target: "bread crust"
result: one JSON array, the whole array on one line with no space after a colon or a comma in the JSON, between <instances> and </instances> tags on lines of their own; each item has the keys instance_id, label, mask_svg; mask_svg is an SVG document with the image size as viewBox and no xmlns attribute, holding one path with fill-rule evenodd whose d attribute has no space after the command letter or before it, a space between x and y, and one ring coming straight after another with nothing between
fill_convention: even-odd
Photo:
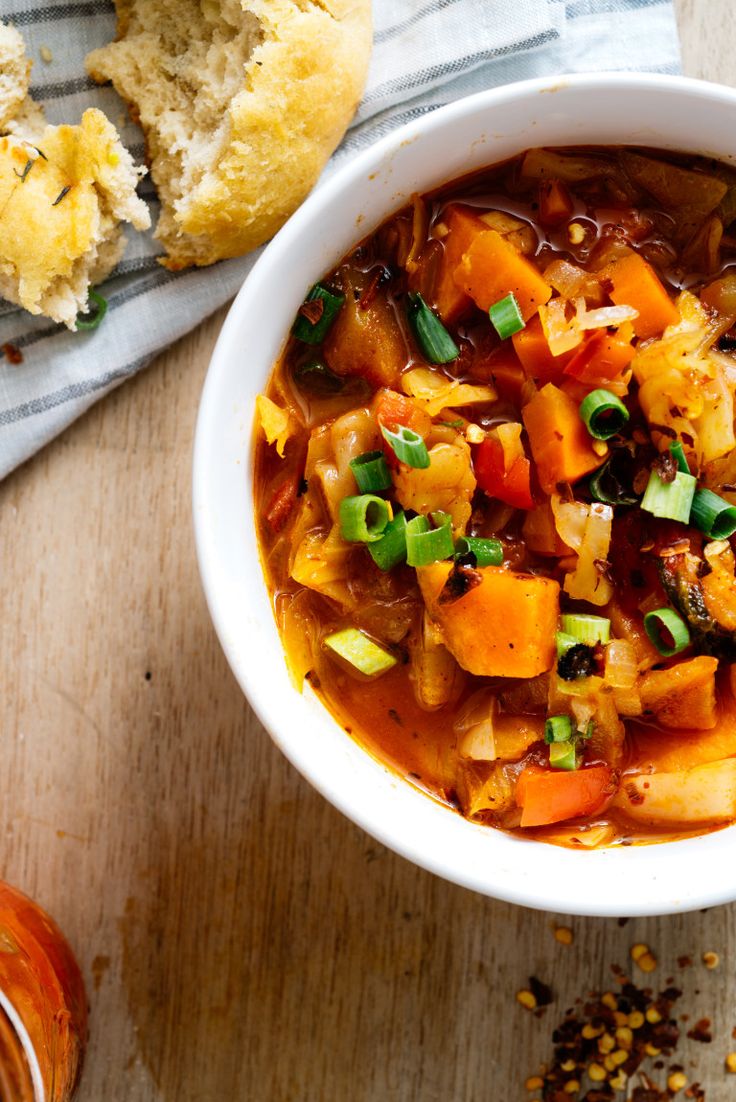
<instances>
[{"instance_id":1,"label":"bread crust","mask_svg":"<svg viewBox=\"0 0 736 1102\"><path fill-rule=\"evenodd\" d=\"M116 0L119 40L90 54L87 67L95 79L112 80L120 94L139 113L147 139L152 175L163 203L156 235L167 251L166 265L171 268L209 264L220 259L242 255L269 239L305 198L344 133L358 105L367 74L371 41L370 0L240 0L244 18L256 16L261 36L245 65L242 89L228 103L229 131L215 158L193 186L180 195L163 185L182 163L182 153L163 148L155 121L140 110L129 66L135 36L145 35L140 0ZM121 63L123 50L127 52L127 67Z\"/></svg>"}]
</instances>

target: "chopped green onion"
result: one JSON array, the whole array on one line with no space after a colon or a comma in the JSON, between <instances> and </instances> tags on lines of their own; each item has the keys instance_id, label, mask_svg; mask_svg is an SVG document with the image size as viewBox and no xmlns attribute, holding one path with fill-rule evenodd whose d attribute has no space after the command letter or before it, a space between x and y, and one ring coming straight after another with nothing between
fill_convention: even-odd
<instances>
[{"instance_id":1,"label":"chopped green onion","mask_svg":"<svg viewBox=\"0 0 736 1102\"><path fill-rule=\"evenodd\" d=\"M344 389L345 380L333 372L321 361L315 358L311 358L297 366L294 370L294 380L301 389L317 395L327 395L339 393Z\"/></svg>"},{"instance_id":2,"label":"chopped green onion","mask_svg":"<svg viewBox=\"0 0 736 1102\"><path fill-rule=\"evenodd\" d=\"M574 638L575 643L583 643L593 647L596 643L607 643L610 639L610 619L591 614L563 614L561 618L561 631Z\"/></svg>"},{"instance_id":3,"label":"chopped green onion","mask_svg":"<svg viewBox=\"0 0 736 1102\"><path fill-rule=\"evenodd\" d=\"M459 555L474 554L477 566L481 567L490 565L497 566L503 562L503 546L500 540L492 538L461 537L455 544L455 552Z\"/></svg>"},{"instance_id":4,"label":"chopped green onion","mask_svg":"<svg viewBox=\"0 0 736 1102\"><path fill-rule=\"evenodd\" d=\"M572 647L578 645L579 641L575 636L561 631L557 631L555 637L557 659L563 657Z\"/></svg>"},{"instance_id":5,"label":"chopped green onion","mask_svg":"<svg viewBox=\"0 0 736 1102\"><path fill-rule=\"evenodd\" d=\"M388 502L372 494L365 494L346 497L340 502L339 513L342 538L348 541L367 543L377 541L382 537L391 517L391 508Z\"/></svg>"},{"instance_id":6,"label":"chopped green onion","mask_svg":"<svg viewBox=\"0 0 736 1102\"><path fill-rule=\"evenodd\" d=\"M597 389L588 394L579 406L579 413L591 436L599 440L606 440L620 432L624 425L629 419L629 413L622 401L615 395L604 389Z\"/></svg>"},{"instance_id":7,"label":"chopped green onion","mask_svg":"<svg viewBox=\"0 0 736 1102\"><path fill-rule=\"evenodd\" d=\"M685 523L689 521L691 508L697 480L693 476L678 470L673 481L668 483L663 482L656 471L652 471L641 504L641 508L655 516Z\"/></svg>"},{"instance_id":8,"label":"chopped green onion","mask_svg":"<svg viewBox=\"0 0 736 1102\"><path fill-rule=\"evenodd\" d=\"M423 354L429 362L437 364L449 363L459 356L459 348L443 324L418 293L408 294L409 304L407 315L412 331Z\"/></svg>"},{"instance_id":9,"label":"chopped green onion","mask_svg":"<svg viewBox=\"0 0 736 1102\"><path fill-rule=\"evenodd\" d=\"M576 743L573 741L563 742L553 742L549 748L549 763L551 767L555 769L571 771L579 768L579 761Z\"/></svg>"},{"instance_id":10,"label":"chopped green onion","mask_svg":"<svg viewBox=\"0 0 736 1102\"><path fill-rule=\"evenodd\" d=\"M386 672L398 663L395 656L376 643L357 628L347 628L325 637L323 641L326 646L351 666L366 676L372 677Z\"/></svg>"},{"instance_id":11,"label":"chopped green onion","mask_svg":"<svg viewBox=\"0 0 736 1102\"><path fill-rule=\"evenodd\" d=\"M509 293L507 296L492 305L488 311L491 322L499 337L503 340L522 330L525 325L518 303L513 293Z\"/></svg>"},{"instance_id":12,"label":"chopped green onion","mask_svg":"<svg viewBox=\"0 0 736 1102\"><path fill-rule=\"evenodd\" d=\"M422 436L405 426L400 425L395 432L381 425L381 433L390 446L397 458L408 466L419 469L424 469L430 466L429 454Z\"/></svg>"},{"instance_id":13,"label":"chopped green onion","mask_svg":"<svg viewBox=\"0 0 736 1102\"><path fill-rule=\"evenodd\" d=\"M439 527L432 529L426 517L420 515L407 522L406 534L407 563L414 567L423 566L450 558L454 552L454 547L451 524L449 519Z\"/></svg>"},{"instance_id":14,"label":"chopped green onion","mask_svg":"<svg viewBox=\"0 0 736 1102\"><path fill-rule=\"evenodd\" d=\"M669 445L669 452L674 456L678 464L678 470L689 475L691 473L682 443L678 440Z\"/></svg>"},{"instance_id":15,"label":"chopped green onion","mask_svg":"<svg viewBox=\"0 0 736 1102\"><path fill-rule=\"evenodd\" d=\"M292 332L295 337L305 343L314 345L321 344L345 301L345 296L341 294L335 294L318 282L311 289L297 316L292 328ZM318 305L310 308L311 302ZM314 321L309 319L314 316Z\"/></svg>"},{"instance_id":16,"label":"chopped green onion","mask_svg":"<svg viewBox=\"0 0 736 1102\"><path fill-rule=\"evenodd\" d=\"M108 303L106 299L93 289L89 289L88 294L88 304L92 304L94 310L78 314L76 320L76 329L79 331L91 331L97 329L101 323L108 309Z\"/></svg>"},{"instance_id":17,"label":"chopped green onion","mask_svg":"<svg viewBox=\"0 0 736 1102\"><path fill-rule=\"evenodd\" d=\"M663 608L646 613L644 617L644 628L650 640L663 657L670 657L681 652L690 644L690 634L687 626L679 614L669 608Z\"/></svg>"},{"instance_id":18,"label":"chopped green onion","mask_svg":"<svg viewBox=\"0 0 736 1102\"><path fill-rule=\"evenodd\" d=\"M617 505L631 505L639 503L639 498L633 491L627 469L630 464L630 457L625 450L621 449L613 453L607 461L590 476L588 484L590 493L595 500L606 504Z\"/></svg>"},{"instance_id":19,"label":"chopped green onion","mask_svg":"<svg viewBox=\"0 0 736 1102\"><path fill-rule=\"evenodd\" d=\"M736 531L736 508L724 499L707 489L697 489L693 498L690 516L690 522L710 537L717 540L730 538Z\"/></svg>"},{"instance_id":20,"label":"chopped green onion","mask_svg":"<svg viewBox=\"0 0 736 1102\"><path fill-rule=\"evenodd\" d=\"M572 738L574 731L571 717L568 715L557 715L546 718L544 732L544 741L548 744L559 743L568 741Z\"/></svg>"},{"instance_id":21,"label":"chopped green onion","mask_svg":"<svg viewBox=\"0 0 736 1102\"><path fill-rule=\"evenodd\" d=\"M588 720L585 730L581 732L578 732L578 737L582 739L587 740L591 739L594 732L595 726L594 720L592 718Z\"/></svg>"},{"instance_id":22,"label":"chopped green onion","mask_svg":"<svg viewBox=\"0 0 736 1102\"><path fill-rule=\"evenodd\" d=\"M388 523L380 539L367 545L368 550L374 562L382 571L387 572L400 563L405 561L407 552L406 537L407 522L405 514L402 510Z\"/></svg>"},{"instance_id":23,"label":"chopped green onion","mask_svg":"<svg viewBox=\"0 0 736 1102\"><path fill-rule=\"evenodd\" d=\"M360 491L372 493L387 489L392 485L391 476L383 452L379 450L364 453L350 460L349 465L355 477L356 482Z\"/></svg>"}]
</instances>

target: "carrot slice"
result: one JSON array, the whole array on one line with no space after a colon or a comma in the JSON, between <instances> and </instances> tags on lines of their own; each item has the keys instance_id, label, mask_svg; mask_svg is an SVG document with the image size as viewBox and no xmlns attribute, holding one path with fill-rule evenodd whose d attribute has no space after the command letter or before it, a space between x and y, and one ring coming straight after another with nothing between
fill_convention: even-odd
<instances>
[{"instance_id":1,"label":"carrot slice","mask_svg":"<svg viewBox=\"0 0 736 1102\"><path fill-rule=\"evenodd\" d=\"M455 281L484 311L510 293L514 293L524 321L528 321L552 295L552 288L543 278L534 264L516 250L507 240L494 230L488 229L475 235L454 274Z\"/></svg>"},{"instance_id":2,"label":"carrot slice","mask_svg":"<svg viewBox=\"0 0 736 1102\"><path fill-rule=\"evenodd\" d=\"M601 809L612 792L612 770L603 764L568 772L542 769L535 766L529 766L520 773L516 789L516 802L522 808L521 827L536 827L595 813Z\"/></svg>"},{"instance_id":3,"label":"carrot slice","mask_svg":"<svg viewBox=\"0 0 736 1102\"><path fill-rule=\"evenodd\" d=\"M467 208L457 205L451 205L443 213L441 220L447 227L449 233L442 239L443 253L439 268L435 293L435 306L443 322L453 324L472 307L472 300L460 287L455 280L454 274L463 257L477 234L487 232L488 228L478 215Z\"/></svg>"},{"instance_id":4,"label":"carrot slice","mask_svg":"<svg viewBox=\"0 0 736 1102\"><path fill-rule=\"evenodd\" d=\"M575 401L552 383L547 383L522 410L522 416L527 432L541 487L548 494L554 493L559 482L574 482L599 467L604 461L606 454L600 455L593 449L593 443L579 415L578 407Z\"/></svg>"},{"instance_id":5,"label":"carrot slice","mask_svg":"<svg viewBox=\"0 0 736 1102\"><path fill-rule=\"evenodd\" d=\"M528 376L534 378L543 383L559 381L566 366L576 352L570 351L557 356L553 355L543 331L540 318L535 315L525 327L512 336L513 347Z\"/></svg>"},{"instance_id":6,"label":"carrot slice","mask_svg":"<svg viewBox=\"0 0 736 1102\"><path fill-rule=\"evenodd\" d=\"M666 327L679 321L679 314L666 289L649 263L637 253L630 253L615 261L602 273L612 284L610 296L615 305L627 305L639 310L638 316L632 323L636 335L644 340L660 334Z\"/></svg>"}]
</instances>

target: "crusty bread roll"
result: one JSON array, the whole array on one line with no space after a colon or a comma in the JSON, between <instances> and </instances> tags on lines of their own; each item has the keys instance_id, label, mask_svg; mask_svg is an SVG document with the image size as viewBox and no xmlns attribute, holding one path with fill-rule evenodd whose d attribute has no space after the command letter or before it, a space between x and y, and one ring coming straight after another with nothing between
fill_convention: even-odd
<instances>
[{"instance_id":1,"label":"crusty bread roll","mask_svg":"<svg viewBox=\"0 0 736 1102\"><path fill-rule=\"evenodd\" d=\"M87 309L89 287L102 280L116 266L125 245L119 222L128 221L141 230L151 225L148 207L135 193L140 173L107 117L96 109L86 110L79 126L47 126L40 110L27 95L30 69L19 33L0 23L0 267L0 295L35 314L43 314L74 329L77 315Z\"/></svg>"},{"instance_id":2,"label":"crusty bread roll","mask_svg":"<svg viewBox=\"0 0 736 1102\"><path fill-rule=\"evenodd\" d=\"M96 80L110 79L144 129L152 173L163 208L155 235L165 245L168 268L202 265L243 254L268 239L304 199L343 134L357 106L367 72L371 39L370 0L158 0L117 0L118 40L88 55L88 70Z\"/></svg>"}]
</instances>

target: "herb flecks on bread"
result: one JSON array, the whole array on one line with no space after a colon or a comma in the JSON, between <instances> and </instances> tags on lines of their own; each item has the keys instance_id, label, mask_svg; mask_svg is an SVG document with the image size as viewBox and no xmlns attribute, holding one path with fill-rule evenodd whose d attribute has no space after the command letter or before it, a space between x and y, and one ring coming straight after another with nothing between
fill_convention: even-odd
<instances>
[{"instance_id":1,"label":"herb flecks on bread","mask_svg":"<svg viewBox=\"0 0 736 1102\"><path fill-rule=\"evenodd\" d=\"M245 253L270 238L307 195L344 132L358 104L367 73L371 39L370 1L364 0L225 0L193 4L176 0L117 0L118 40L89 54L87 65L94 79L111 80L145 130L152 175L163 205L156 235L166 248L169 268L206 264Z\"/></svg>"},{"instance_id":2,"label":"herb flecks on bread","mask_svg":"<svg viewBox=\"0 0 736 1102\"><path fill-rule=\"evenodd\" d=\"M22 39L14 29L0 24L0 116L4 133L0 137L0 296L36 314L42 314L74 330L77 316L87 308L89 287L105 278L119 260L125 245L120 223L127 220L140 230L151 225L148 208L135 191L141 173L120 141L115 129L103 113L95 109L86 110L79 125L46 125L38 107L27 96L30 65L25 60Z\"/></svg>"}]
</instances>

